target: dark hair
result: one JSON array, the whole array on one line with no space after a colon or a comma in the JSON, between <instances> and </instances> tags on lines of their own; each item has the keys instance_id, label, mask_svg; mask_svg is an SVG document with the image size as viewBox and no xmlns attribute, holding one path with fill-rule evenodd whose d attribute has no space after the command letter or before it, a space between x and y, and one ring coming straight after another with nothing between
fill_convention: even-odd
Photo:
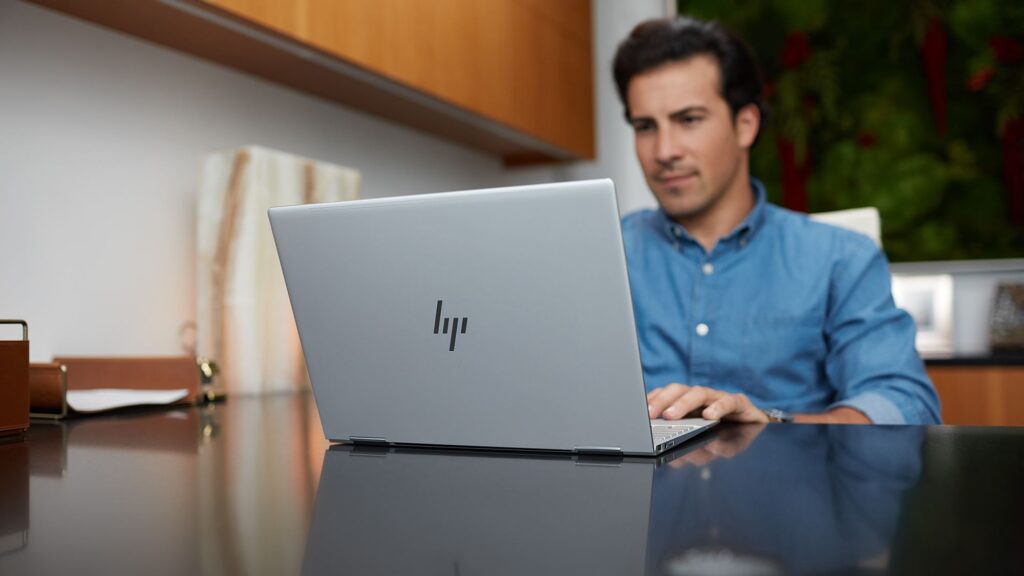
<instances>
[{"instance_id":1,"label":"dark hair","mask_svg":"<svg viewBox=\"0 0 1024 576\"><path fill-rule=\"evenodd\" d=\"M633 77L668 63L682 61L700 55L712 56L718 64L721 80L720 93L729 106L734 118L740 109L749 104L757 105L763 120L767 112L762 97L763 86L760 73L749 47L738 37L716 21L704 21L689 17L678 17L673 19L653 19L638 24L618 47L613 65L613 72L618 92L627 120L630 116L627 94L629 84Z\"/></svg>"}]
</instances>

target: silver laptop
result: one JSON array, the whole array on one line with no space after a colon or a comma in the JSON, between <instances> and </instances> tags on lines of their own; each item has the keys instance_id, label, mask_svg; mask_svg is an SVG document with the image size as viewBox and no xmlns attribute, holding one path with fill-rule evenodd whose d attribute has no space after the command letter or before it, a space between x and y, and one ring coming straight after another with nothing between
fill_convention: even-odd
<instances>
[{"instance_id":1,"label":"silver laptop","mask_svg":"<svg viewBox=\"0 0 1024 576\"><path fill-rule=\"evenodd\" d=\"M652 455L668 449L716 423L708 420L653 421L649 420L614 187L609 179L272 208L269 215L324 432L329 440L356 443Z\"/></svg>"}]
</instances>

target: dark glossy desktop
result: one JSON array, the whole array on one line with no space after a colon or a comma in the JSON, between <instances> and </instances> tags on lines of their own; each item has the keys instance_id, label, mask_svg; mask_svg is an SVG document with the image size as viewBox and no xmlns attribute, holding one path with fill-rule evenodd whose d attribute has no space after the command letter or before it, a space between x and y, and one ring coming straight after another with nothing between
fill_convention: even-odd
<instances>
[{"instance_id":1,"label":"dark glossy desktop","mask_svg":"<svg viewBox=\"0 0 1024 576\"><path fill-rule=\"evenodd\" d=\"M1024 429L996 428L787 425L724 425L659 458L607 458L482 452L332 447L325 441L311 396L295 395L259 399L237 398L209 407L127 413L32 427L24 439L0 443L0 574L707 574L1011 574L1024 572Z\"/></svg>"}]
</instances>

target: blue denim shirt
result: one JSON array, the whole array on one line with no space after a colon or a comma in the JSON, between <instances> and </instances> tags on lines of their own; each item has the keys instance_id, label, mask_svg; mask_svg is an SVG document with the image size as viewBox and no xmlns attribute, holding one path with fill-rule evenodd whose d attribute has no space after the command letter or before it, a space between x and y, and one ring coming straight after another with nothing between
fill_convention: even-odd
<instances>
[{"instance_id":1,"label":"blue denim shirt","mask_svg":"<svg viewBox=\"0 0 1024 576\"><path fill-rule=\"evenodd\" d=\"M841 406L857 408L877 424L939 423L939 400L914 347L915 329L912 318L893 304L887 260L878 247L865 235L824 224L767 203L763 184L751 179L757 202L749 215L709 253L661 210L643 210L623 217L622 226L646 386L649 390L675 382L746 394L755 405L810 414Z\"/></svg>"}]
</instances>

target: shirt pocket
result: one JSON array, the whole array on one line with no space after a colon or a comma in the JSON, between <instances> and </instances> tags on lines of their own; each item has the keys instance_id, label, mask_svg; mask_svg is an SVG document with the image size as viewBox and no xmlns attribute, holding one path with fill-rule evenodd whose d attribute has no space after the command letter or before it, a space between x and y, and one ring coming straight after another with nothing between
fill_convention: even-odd
<instances>
[{"instance_id":1,"label":"shirt pocket","mask_svg":"<svg viewBox=\"0 0 1024 576\"><path fill-rule=\"evenodd\" d=\"M823 369L827 349L824 334L824 319L820 314L809 313L805 314L755 314L743 320L740 353L736 374L758 399L783 402L819 400L830 393L826 388Z\"/></svg>"}]
</instances>

